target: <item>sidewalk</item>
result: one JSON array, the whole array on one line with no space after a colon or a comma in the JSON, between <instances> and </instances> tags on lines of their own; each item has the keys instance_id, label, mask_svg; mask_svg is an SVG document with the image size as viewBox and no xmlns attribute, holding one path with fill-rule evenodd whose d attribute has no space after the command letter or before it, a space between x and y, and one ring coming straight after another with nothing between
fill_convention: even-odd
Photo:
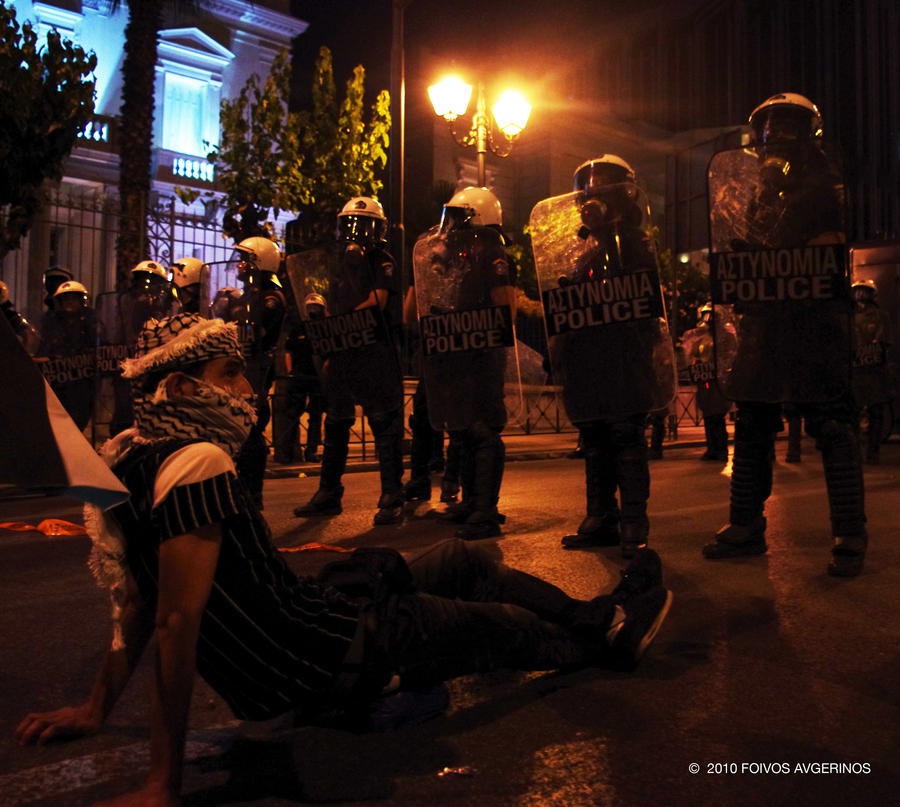
<instances>
[{"instance_id":1,"label":"sidewalk","mask_svg":"<svg viewBox=\"0 0 900 807\"><path fill-rule=\"evenodd\" d=\"M577 431L526 434L520 431L503 433L507 462L564 458L576 448L578 438ZM366 443L356 442L350 443L346 472L375 471L378 467L373 443L370 438ZM676 438L667 437L663 445L663 451L675 448L701 447L705 445L704 429L702 425L681 424ZM266 478L293 478L302 474L309 477L319 476L320 463L275 464L270 457L266 469ZM729 428L729 440L733 436Z\"/></svg>"}]
</instances>

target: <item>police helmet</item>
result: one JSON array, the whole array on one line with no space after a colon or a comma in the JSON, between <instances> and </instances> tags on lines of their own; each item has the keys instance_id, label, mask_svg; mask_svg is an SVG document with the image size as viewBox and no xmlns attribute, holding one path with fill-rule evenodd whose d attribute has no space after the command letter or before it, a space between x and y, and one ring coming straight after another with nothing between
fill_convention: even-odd
<instances>
[{"instance_id":1,"label":"police helmet","mask_svg":"<svg viewBox=\"0 0 900 807\"><path fill-rule=\"evenodd\" d=\"M73 274L68 268L61 266L55 265L48 268L43 275L43 281L44 287L48 295L52 297L55 292L57 287L62 283L73 278Z\"/></svg>"},{"instance_id":2,"label":"police helmet","mask_svg":"<svg viewBox=\"0 0 900 807\"><path fill-rule=\"evenodd\" d=\"M200 259L193 257L188 257L180 259L173 264L171 268L172 281L176 287L180 289L192 285L202 283L209 272L209 266Z\"/></svg>"},{"instance_id":3,"label":"police helmet","mask_svg":"<svg viewBox=\"0 0 900 807\"><path fill-rule=\"evenodd\" d=\"M441 230L444 231L469 225L500 228L502 224L502 207L496 196L488 188L470 186L459 191L444 205L441 222Z\"/></svg>"},{"instance_id":4,"label":"police helmet","mask_svg":"<svg viewBox=\"0 0 900 807\"><path fill-rule=\"evenodd\" d=\"M613 185L619 185L624 183L633 184L635 180L635 174L630 165L622 158L613 154L603 154L584 162L574 171L574 191L580 192L589 197L597 194L603 189Z\"/></svg>"},{"instance_id":5,"label":"police helmet","mask_svg":"<svg viewBox=\"0 0 900 807\"><path fill-rule=\"evenodd\" d=\"M386 240L387 230L387 220L381 204L377 199L370 197L354 197L347 202L337 216L337 232L338 240L344 243L355 243L363 245L375 245Z\"/></svg>"},{"instance_id":6,"label":"police helmet","mask_svg":"<svg viewBox=\"0 0 900 807\"><path fill-rule=\"evenodd\" d=\"M763 145L804 141L822 136L823 119L816 105L806 97L800 94L787 92L774 95L763 102L751 113L749 120L755 143Z\"/></svg>"},{"instance_id":7,"label":"police helmet","mask_svg":"<svg viewBox=\"0 0 900 807\"><path fill-rule=\"evenodd\" d=\"M160 286L168 283L169 279L168 270L161 264L151 260L144 260L135 265L130 271L132 288L146 288L152 286Z\"/></svg>"},{"instance_id":8,"label":"police helmet","mask_svg":"<svg viewBox=\"0 0 900 807\"><path fill-rule=\"evenodd\" d=\"M320 293L309 293L304 300L304 305L307 311L307 315L314 319L318 317L323 316L327 313L327 307L325 299ZM322 310L312 312L309 310L311 306L316 307Z\"/></svg>"},{"instance_id":9,"label":"police helmet","mask_svg":"<svg viewBox=\"0 0 900 807\"><path fill-rule=\"evenodd\" d=\"M86 287L78 281L70 280L62 283L54 293L53 298L60 301L64 295L71 295L78 297L82 306L86 306L88 301L88 291Z\"/></svg>"},{"instance_id":10,"label":"police helmet","mask_svg":"<svg viewBox=\"0 0 900 807\"><path fill-rule=\"evenodd\" d=\"M874 280L870 279L854 281L852 287L853 296L856 301L862 303L877 303L878 290Z\"/></svg>"},{"instance_id":11,"label":"police helmet","mask_svg":"<svg viewBox=\"0 0 900 807\"><path fill-rule=\"evenodd\" d=\"M276 244L270 239L258 236L254 236L243 240L235 246L241 255L240 262L246 266L255 268L261 272L274 275L278 271L281 261L281 254Z\"/></svg>"}]
</instances>

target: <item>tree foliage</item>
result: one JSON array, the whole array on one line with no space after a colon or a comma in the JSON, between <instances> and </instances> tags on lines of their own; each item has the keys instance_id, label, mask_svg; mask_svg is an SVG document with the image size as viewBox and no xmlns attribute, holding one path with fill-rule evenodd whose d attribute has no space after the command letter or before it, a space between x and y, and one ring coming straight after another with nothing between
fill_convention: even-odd
<instances>
[{"instance_id":1,"label":"tree foliage","mask_svg":"<svg viewBox=\"0 0 900 807\"><path fill-rule=\"evenodd\" d=\"M709 300L710 290L708 272L704 272L690 263L682 263L675 259L670 248L662 248L659 242L659 228L653 228L652 235L656 243L661 285L670 329L675 340L679 339L686 330L696 327L698 309ZM676 298L677 289L677 313L675 304Z\"/></svg>"},{"instance_id":2,"label":"tree foliage","mask_svg":"<svg viewBox=\"0 0 900 807\"><path fill-rule=\"evenodd\" d=\"M94 108L94 81L86 79L96 67L96 56L64 39L54 29L48 33L46 47L38 47L37 35L28 21L19 26L14 9L0 3L0 119L0 162L3 166L3 180L0 184L0 257L17 248L30 227L42 203L41 186L45 180L60 180L64 161L74 146L78 133L89 120Z\"/></svg>"},{"instance_id":3,"label":"tree foliage","mask_svg":"<svg viewBox=\"0 0 900 807\"><path fill-rule=\"evenodd\" d=\"M390 125L389 94L382 89L366 118L364 106L365 70L360 64L346 84L345 98L339 102L335 86L330 50L321 48L314 72L311 108L289 113L287 103L290 86L290 67L287 51L280 52L265 83L261 87L257 76L251 76L236 99L223 101L221 113L221 143L208 157L216 163L219 180L225 191L225 233L236 240L252 235L271 234L270 214L276 217L282 209L298 213L298 239L304 248L325 243L332 237L336 215L348 198L361 195L376 196L383 185L378 176L386 164Z\"/></svg>"}]
</instances>

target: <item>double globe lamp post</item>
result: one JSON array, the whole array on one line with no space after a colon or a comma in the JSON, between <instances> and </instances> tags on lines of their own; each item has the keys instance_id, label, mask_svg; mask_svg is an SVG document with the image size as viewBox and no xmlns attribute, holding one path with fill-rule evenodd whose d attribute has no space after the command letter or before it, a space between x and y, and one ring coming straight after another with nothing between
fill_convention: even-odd
<instances>
[{"instance_id":1,"label":"double globe lamp post","mask_svg":"<svg viewBox=\"0 0 900 807\"><path fill-rule=\"evenodd\" d=\"M508 156L516 139L524 129L532 107L521 94L514 90L506 90L492 107L492 116L488 117L484 86L480 81L477 88L476 107L469 129L460 131L458 122L467 112L473 87L454 75L429 87L428 92L436 115L448 121L453 139L462 147L476 146L477 155L478 185L486 186L485 155L489 150L500 157Z\"/></svg>"}]
</instances>

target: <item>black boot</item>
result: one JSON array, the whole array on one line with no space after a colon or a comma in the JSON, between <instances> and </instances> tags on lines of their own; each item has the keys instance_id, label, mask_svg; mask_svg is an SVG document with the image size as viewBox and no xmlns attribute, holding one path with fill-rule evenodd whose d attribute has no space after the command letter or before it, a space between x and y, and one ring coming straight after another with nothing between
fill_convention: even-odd
<instances>
[{"instance_id":1,"label":"black boot","mask_svg":"<svg viewBox=\"0 0 900 807\"><path fill-rule=\"evenodd\" d=\"M481 424L476 424L467 436L468 446L473 456L471 505L472 510L454 536L468 540L490 537L500 533L500 525L504 520L498 512L497 507L504 468L505 456L505 447L499 432Z\"/></svg>"},{"instance_id":2,"label":"black boot","mask_svg":"<svg viewBox=\"0 0 900 807\"><path fill-rule=\"evenodd\" d=\"M832 420L824 422L818 442L822 453L834 540L828 571L832 576L853 577L861 572L867 545L866 517L864 511L864 490L859 448L856 436L851 425Z\"/></svg>"},{"instance_id":3,"label":"black boot","mask_svg":"<svg viewBox=\"0 0 900 807\"><path fill-rule=\"evenodd\" d=\"M743 555L758 555L767 551L765 536L766 521L763 515L763 506L771 492L775 434L777 426L777 408L766 405L739 408L736 420L734 450L730 491L730 522L717 532L715 542L703 546L703 555L708 559L728 558Z\"/></svg>"},{"instance_id":4,"label":"black boot","mask_svg":"<svg viewBox=\"0 0 900 807\"><path fill-rule=\"evenodd\" d=\"M378 510L374 518L374 525L382 525L396 523L402 519L402 507L404 500L404 489L402 483L403 464L402 453L402 413L399 409L381 415L369 417L369 421L373 432L381 482L381 494L378 504Z\"/></svg>"},{"instance_id":5,"label":"black boot","mask_svg":"<svg viewBox=\"0 0 900 807\"><path fill-rule=\"evenodd\" d=\"M343 492L341 481L348 455L350 430L354 421L350 419L333 419L326 415L324 433L324 446L321 467L319 489L309 502L294 509L294 516L301 517L335 515L342 512L341 500Z\"/></svg>"},{"instance_id":6,"label":"black boot","mask_svg":"<svg viewBox=\"0 0 900 807\"><path fill-rule=\"evenodd\" d=\"M720 462L724 463L728 461L728 435L726 423L724 415L719 415L714 417L711 424L711 430L713 437L713 443L715 447L715 459Z\"/></svg>"},{"instance_id":7,"label":"black boot","mask_svg":"<svg viewBox=\"0 0 900 807\"><path fill-rule=\"evenodd\" d=\"M613 440L616 447L616 473L619 489L622 521L620 530L622 557L631 558L638 550L646 545L649 532L649 522L647 516L647 503L650 493L650 474L648 464L647 449L643 434L643 428L638 429L634 423L627 422L613 425Z\"/></svg>"},{"instance_id":8,"label":"black boot","mask_svg":"<svg viewBox=\"0 0 900 807\"><path fill-rule=\"evenodd\" d=\"M561 541L564 548L577 549L595 546L614 546L620 543L619 526L620 516L616 495L616 483L615 468L611 458L611 437L608 426L604 427L597 425L585 429L580 441L585 464L585 482L587 505L587 515L580 525L576 534L565 535Z\"/></svg>"}]
</instances>

